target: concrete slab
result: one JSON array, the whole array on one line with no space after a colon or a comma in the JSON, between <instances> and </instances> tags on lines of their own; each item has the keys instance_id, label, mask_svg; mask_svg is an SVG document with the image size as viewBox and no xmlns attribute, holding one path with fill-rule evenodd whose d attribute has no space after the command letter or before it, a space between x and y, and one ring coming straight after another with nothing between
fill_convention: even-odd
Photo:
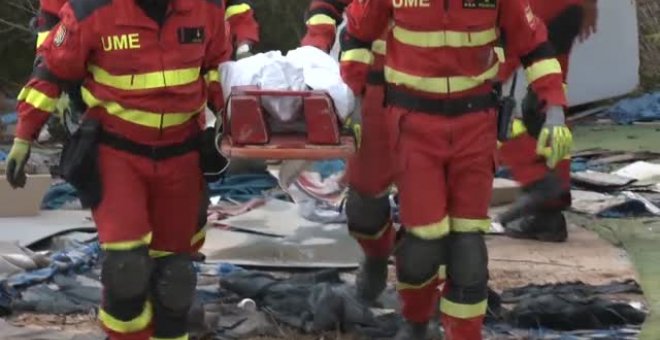
<instances>
[{"instance_id":1,"label":"concrete slab","mask_svg":"<svg viewBox=\"0 0 660 340\"><path fill-rule=\"evenodd\" d=\"M51 237L57 235L72 231L96 231L95 225L91 218L91 214L89 211L67 210L56 210L54 211L41 211L39 215L32 217L22 217L0 218L0 241L17 242L22 246L29 246L40 241Z\"/></svg>"}]
</instances>

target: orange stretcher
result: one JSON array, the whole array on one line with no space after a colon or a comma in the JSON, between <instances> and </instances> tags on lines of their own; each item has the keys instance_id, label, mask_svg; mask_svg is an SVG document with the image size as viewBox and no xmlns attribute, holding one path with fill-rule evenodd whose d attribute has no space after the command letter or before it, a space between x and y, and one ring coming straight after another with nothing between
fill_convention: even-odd
<instances>
[{"instance_id":1,"label":"orange stretcher","mask_svg":"<svg viewBox=\"0 0 660 340\"><path fill-rule=\"evenodd\" d=\"M228 110L224 110L221 117L223 123L222 138L217 140L220 153L230 158L281 160L293 159L306 160L316 160L345 158L356 152L356 140L352 133L347 129L342 128L331 97L325 91L296 91L266 90L253 86L233 87L227 105ZM289 132L273 132L269 126L266 112L261 103L262 96L289 97L301 97L303 104L302 110L306 132L301 133ZM231 118L227 113L231 111Z\"/></svg>"}]
</instances>

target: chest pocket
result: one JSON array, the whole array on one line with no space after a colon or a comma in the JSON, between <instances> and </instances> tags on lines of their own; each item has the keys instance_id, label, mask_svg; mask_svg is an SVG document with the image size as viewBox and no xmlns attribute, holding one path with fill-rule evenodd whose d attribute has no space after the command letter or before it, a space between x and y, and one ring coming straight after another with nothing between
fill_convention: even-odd
<instances>
[{"instance_id":1,"label":"chest pocket","mask_svg":"<svg viewBox=\"0 0 660 340\"><path fill-rule=\"evenodd\" d=\"M181 52L181 60L185 66L192 66L201 65L202 60L209 38L209 33L205 27L201 26L181 26L176 29L176 43Z\"/></svg>"}]
</instances>

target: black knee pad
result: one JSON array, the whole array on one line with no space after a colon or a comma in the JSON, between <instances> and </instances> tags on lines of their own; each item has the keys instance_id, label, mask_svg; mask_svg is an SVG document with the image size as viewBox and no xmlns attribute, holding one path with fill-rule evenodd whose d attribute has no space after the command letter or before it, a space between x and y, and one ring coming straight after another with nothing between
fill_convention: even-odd
<instances>
[{"instance_id":1,"label":"black knee pad","mask_svg":"<svg viewBox=\"0 0 660 340\"><path fill-rule=\"evenodd\" d=\"M557 16L550 21L547 26L548 30L548 38L558 54L568 54L573 45L575 40L579 33L584 19L584 9L578 5L568 7Z\"/></svg>"},{"instance_id":2,"label":"black knee pad","mask_svg":"<svg viewBox=\"0 0 660 340\"><path fill-rule=\"evenodd\" d=\"M403 236L395 252L396 260L396 268L398 281L404 283L412 285L419 285L426 282L438 274L439 266L447 262L447 238L429 240L421 239L408 232L403 235Z\"/></svg>"},{"instance_id":3,"label":"black knee pad","mask_svg":"<svg viewBox=\"0 0 660 340\"><path fill-rule=\"evenodd\" d=\"M447 267L447 271L449 282L451 286L448 293L448 297L452 300L460 303L473 304L483 301L487 296L488 268L488 259L487 250L484 237L482 233L454 233L450 235L448 242L449 254L449 263Z\"/></svg>"},{"instance_id":4,"label":"black knee pad","mask_svg":"<svg viewBox=\"0 0 660 340\"><path fill-rule=\"evenodd\" d=\"M147 247L142 247L130 250L106 250L102 264L101 280L108 298L114 300L134 300L146 295L148 289L153 267L153 262L149 255Z\"/></svg>"},{"instance_id":5,"label":"black knee pad","mask_svg":"<svg viewBox=\"0 0 660 340\"><path fill-rule=\"evenodd\" d=\"M159 306L164 308L169 314L182 315L186 315L193 302L197 278L192 260L188 254L177 254L156 259L156 263L153 282L153 290L154 298Z\"/></svg>"},{"instance_id":6,"label":"black knee pad","mask_svg":"<svg viewBox=\"0 0 660 340\"><path fill-rule=\"evenodd\" d=\"M388 195L380 197L375 197L363 196L356 191L351 189L349 191L346 203L346 213L348 221L348 227L350 231L369 236L374 235L381 231L390 218L391 209Z\"/></svg>"}]
</instances>

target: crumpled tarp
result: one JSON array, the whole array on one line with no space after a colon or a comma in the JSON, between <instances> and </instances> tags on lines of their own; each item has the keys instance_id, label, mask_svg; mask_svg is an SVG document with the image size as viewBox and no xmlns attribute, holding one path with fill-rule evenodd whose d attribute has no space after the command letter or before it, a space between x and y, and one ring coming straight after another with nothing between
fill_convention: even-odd
<instances>
[{"instance_id":1,"label":"crumpled tarp","mask_svg":"<svg viewBox=\"0 0 660 340\"><path fill-rule=\"evenodd\" d=\"M257 304L277 321L305 332L318 332L340 330L349 332L354 331L371 338L391 337L395 334L399 326L399 321L393 323L392 316L377 316L365 305L355 298L354 287L343 283L339 277L339 272L335 270L326 270L315 273L294 275L288 279L277 279L269 274L250 271L236 271L220 278L220 284L222 288L236 294L241 297L253 299Z\"/></svg>"},{"instance_id":2,"label":"crumpled tarp","mask_svg":"<svg viewBox=\"0 0 660 340\"><path fill-rule=\"evenodd\" d=\"M46 267L14 275L0 282L0 315L7 315L18 306L46 311L56 312L58 307L57 303L51 302L66 299L71 300L71 295L67 298L67 292L77 293L75 287L82 288L84 287L61 277L56 282L55 277L61 274L62 276L79 274L87 272L97 263L100 253L100 247L98 242L87 244L82 244L67 250L53 254L50 258L50 264ZM30 287L37 287L40 283L54 283L60 282L60 289L55 289L48 293L43 290L47 288L36 288L28 294L33 298L23 301L22 293ZM42 301L32 295L34 294L47 298ZM79 304L80 300L72 302L74 305ZM48 305L57 309L48 309ZM41 307L36 307L38 301ZM65 287L74 287L69 290ZM61 308L69 308L70 306Z\"/></svg>"},{"instance_id":3,"label":"crumpled tarp","mask_svg":"<svg viewBox=\"0 0 660 340\"><path fill-rule=\"evenodd\" d=\"M80 206L80 201L76 189L70 184L65 182L61 182L53 185L47 191L42 200L41 208L45 210L54 210L64 208L64 207L73 205L76 206Z\"/></svg>"},{"instance_id":4,"label":"crumpled tarp","mask_svg":"<svg viewBox=\"0 0 660 340\"><path fill-rule=\"evenodd\" d=\"M268 173L260 173L256 174L245 174L229 175L218 181L213 183L209 183L210 196L220 196L225 200L229 200L241 202L246 202L254 198L263 196L265 192L277 187L278 185L277 180Z\"/></svg>"},{"instance_id":5,"label":"crumpled tarp","mask_svg":"<svg viewBox=\"0 0 660 340\"><path fill-rule=\"evenodd\" d=\"M516 305L509 311L503 310L502 315L503 320L515 327L524 328L546 328L558 330L573 330L606 329L630 325L640 325L645 321L646 313L626 303L615 302L605 299L600 295L625 293L636 294L642 294L640 286L634 281L630 280L599 286L593 286L578 282L550 285L532 285L511 289L503 292L500 297L502 303L515 303Z\"/></svg>"},{"instance_id":6,"label":"crumpled tarp","mask_svg":"<svg viewBox=\"0 0 660 340\"><path fill-rule=\"evenodd\" d=\"M657 92L644 95L640 97L627 99L623 99L614 106L608 109L607 113L611 119L620 124L630 124L634 122L644 122L660 120L660 92Z\"/></svg>"}]
</instances>

